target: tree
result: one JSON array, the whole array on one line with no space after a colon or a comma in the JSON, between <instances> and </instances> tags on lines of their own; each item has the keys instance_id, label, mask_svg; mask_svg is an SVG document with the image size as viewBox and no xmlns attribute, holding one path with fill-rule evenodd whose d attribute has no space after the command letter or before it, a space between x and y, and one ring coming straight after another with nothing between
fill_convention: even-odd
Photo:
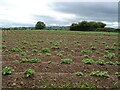
<instances>
[{"instance_id":1,"label":"tree","mask_svg":"<svg viewBox=\"0 0 120 90\"><path fill-rule=\"evenodd\" d=\"M39 21L38 21L35 26L35 29L43 29L47 26L43 23L45 22Z\"/></svg>"},{"instance_id":2,"label":"tree","mask_svg":"<svg viewBox=\"0 0 120 90\"><path fill-rule=\"evenodd\" d=\"M70 25L70 30L77 30L78 29L78 25L76 23L72 23L71 27Z\"/></svg>"},{"instance_id":3,"label":"tree","mask_svg":"<svg viewBox=\"0 0 120 90\"><path fill-rule=\"evenodd\" d=\"M71 24L70 29L70 30L77 31L96 31L97 28L103 28L107 25L101 22L97 22L93 21L90 22L84 21L80 22Z\"/></svg>"}]
</instances>

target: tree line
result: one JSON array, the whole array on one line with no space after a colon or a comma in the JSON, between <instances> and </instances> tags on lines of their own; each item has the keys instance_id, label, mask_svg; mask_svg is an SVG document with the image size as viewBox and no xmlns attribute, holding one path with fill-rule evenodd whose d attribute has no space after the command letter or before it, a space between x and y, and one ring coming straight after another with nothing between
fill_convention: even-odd
<instances>
[{"instance_id":1,"label":"tree line","mask_svg":"<svg viewBox=\"0 0 120 90\"><path fill-rule=\"evenodd\" d=\"M97 22L91 21L92 22L85 21L81 21L83 22L73 23L72 24L70 27L70 30L75 31L96 31L96 29L101 28L105 28L106 24L101 22Z\"/></svg>"},{"instance_id":2,"label":"tree line","mask_svg":"<svg viewBox=\"0 0 120 90\"><path fill-rule=\"evenodd\" d=\"M106 24L102 22L97 22L93 21L87 22L89 21L82 21L77 23L73 23L68 27L67 25L67 30L69 27L69 30L74 31L103 31L112 32L116 32L120 31L119 29L109 28L105 28ZM51 28L47 29L49 28L45 26L47 25L43 22L42 21L38 21L35 26L36 27L21 27L15 28L17 27L13 28L2 28L2 30L13 30L11 29L16 30L29 30L27 29L32 30L37 29L35 30L48 29L48 30L53 29Z\"/></svg>"}]
</instances>

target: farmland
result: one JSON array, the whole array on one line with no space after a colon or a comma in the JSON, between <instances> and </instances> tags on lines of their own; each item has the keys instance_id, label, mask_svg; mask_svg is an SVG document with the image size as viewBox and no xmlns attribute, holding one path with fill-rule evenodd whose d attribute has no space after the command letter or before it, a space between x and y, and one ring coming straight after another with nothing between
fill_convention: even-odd
<instances>
[{"instance_id":1,"label":"farmland","mask_svg":"<svg viewBox=\"0 0 120 90\"><path fill-rule=\"evenodd\" d=\"M3 69L2 84L3 88L17 88L15 87L24 88L88 88L86 87L93 88L120 88L120 81L119 83L120 72L118 71L120 63L118 59L120 56L118 53L118 33L100 32L84 32L78 31L80 32L70 31L48 31L30 30L32 31L26 30L11 30L6 31L2 31L2 68Z\"/></svg>"}]
</instances>

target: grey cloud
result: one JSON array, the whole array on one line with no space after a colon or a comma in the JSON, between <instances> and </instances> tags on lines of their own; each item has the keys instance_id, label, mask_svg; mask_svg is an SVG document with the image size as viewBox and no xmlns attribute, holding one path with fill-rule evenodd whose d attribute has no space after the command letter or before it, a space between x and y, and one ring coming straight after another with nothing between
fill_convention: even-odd
<instances>
[{"instance_id":1,"label":"grey cloud","mask_svg":"<svg viewBox=\"0 0 120 90\"><path fill-rule=\"evenodd\" d=\"M77 18L75 20L81 19L84 20L89 20L104 21L117 22L118 20L118 3L116 2L55 2L55 3L50 5L53 10L58 11L64 13L72 14L76 15Z\"/></svg>"}]
</instances>

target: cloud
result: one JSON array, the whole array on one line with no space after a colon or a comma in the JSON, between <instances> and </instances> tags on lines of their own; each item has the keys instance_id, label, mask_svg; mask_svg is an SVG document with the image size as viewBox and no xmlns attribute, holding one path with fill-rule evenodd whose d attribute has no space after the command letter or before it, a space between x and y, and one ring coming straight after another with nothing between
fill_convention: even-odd
<instances>
[{"instance_id":1,"label":"cloud","mask_svg":"<svg viewBox=\"0 0 120 90\"><path fill-rule=\"evenodd\" d=\"M107 25L113 25L113 26L118 25L115 23L119 20L117 20L117 15L118 11L117 10L118 6L117 1L119 0L109 0L110 1L116 1L111 3L110 2L104 3L106 2L96 3L98 2L94 3L96 1L94 0L56 0L18 0L0 0L0 27L20 26L33 26L37 23L36 22L40 20L45 22L48 26L55 25L61 25L61 26L65 25L69 25L73 22L77 22L83 20L90 20L103 21L107 23ZM89 2L84 3L86 2L84 1L92 1L91 3ZM108 0L104 0L104 1L108 1ZM80 2L83 1L85 2ZM114 25L112 24L113 23L114 23ZM110 22L111 24L109 24Z\"/></svg>"},{"instance_id":2,"label":"cloud","mask_svg":"<svg viewBox=\"0 0 120 90\"><path fill-rule=\"evenodd\" d=\"M55 2L53 5L53 10L58 11L63 13L63 12L68 14L72 14L76 15L76 20L91 20L104 21L108 21L117 22L118 18L118 3L114 2L103 2L105 3L101 2L102 3L98 2Z\"/></svg>"}]
</instances>

